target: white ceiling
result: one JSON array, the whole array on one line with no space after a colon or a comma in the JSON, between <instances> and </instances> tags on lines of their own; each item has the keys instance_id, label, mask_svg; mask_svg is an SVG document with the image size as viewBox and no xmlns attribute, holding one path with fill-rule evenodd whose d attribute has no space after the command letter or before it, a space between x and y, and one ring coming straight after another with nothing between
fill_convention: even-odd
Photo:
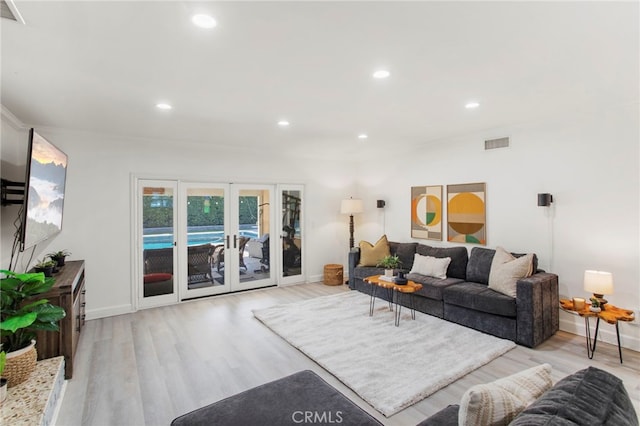
<instances>
[{"instance_id":1,"label":"white ceiling","mask_svg":"<svg viewBox=\"0 0 640 426\"><path fill-rule=\"evenodd\" d=\"M2 104L28 125L266 149L291 149L316 152L354 146L414 145L520 123L541 121L639 101L639 2L306 2L195 2L161 1L119 2L15 1L27 25L1 20ZM204 10L216 17L219 26L209 31L196 28L190 22L191 15ZM375 81L370 74L380 66L390 69L390 79ZM166 113L153 107L158 101L169 101L175 108ZM472 111L463 107L469 100L478 100L480 107ZM292 124L285 130L275 124L283 117ZM362 131L370 136L365 142L356 138Z\"/></svg>"}]
</instances>

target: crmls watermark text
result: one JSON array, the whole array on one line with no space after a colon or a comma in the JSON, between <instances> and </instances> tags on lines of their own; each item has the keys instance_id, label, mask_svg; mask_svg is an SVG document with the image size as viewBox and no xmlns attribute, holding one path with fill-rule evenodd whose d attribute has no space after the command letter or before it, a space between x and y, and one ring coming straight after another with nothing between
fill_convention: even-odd
<instances>
[{"instance_id":1,"label":"crmls watermark text","mask_svg":"<svg viewBox=\"0 0 640 426\"><path fill-rule=\"evenodd\" d=\"M340 424L343 420L341 411L324 411L320 412L316 411L296 411L292 413L292 419L294 423L301 424Z\"/></svg>"}]
</instances>

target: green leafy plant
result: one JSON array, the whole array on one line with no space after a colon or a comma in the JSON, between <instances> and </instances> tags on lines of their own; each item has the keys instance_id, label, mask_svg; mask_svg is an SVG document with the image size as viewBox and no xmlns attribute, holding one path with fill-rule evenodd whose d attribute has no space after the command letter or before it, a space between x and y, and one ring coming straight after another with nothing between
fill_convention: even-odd
<instances>
[{"instance_id":1,"label":"green leafy plant","mask_svg":"<svg viewBox=\"0 0 640 426\"><path fill-rule=\"evenodd\" d=\"M0 379L2 376L6 363L6 352L4 351L0 351Z\"/></svg>"},{"instance_id":2,"label":"green leafy plant","mask_svg":"<svg viewBox=\"0 0 640 426\"><path fill-rule=\"evenodd\" d=\"M50 260L45 260L48 258L44 258L40 260L34 265L34 268L44 269L45 268L56 266L57 264L58 263L53 260L49 259Z\"/></svg>"},{"instance_id":3,"label":"green leafy plant","mask_svg":"<svg viewBox=\"0 0 640 426\"><path fill-rule=\"evenodd\" d=\"M65 249L59 251L48 253L46 256L56 261L59 259L63 259L66 257L72 255L70 254L72 253Z\"/></svg>"},{"instance_id":4,"label":"green leafy plant","mask_svg":"<svg viewBox=\"0 0 640 426\"><path fill-rule=\"evenodd\" d=\"M0 279L0 334L2 345L2 350L8 353L27 347L35 337L37 330L54 331L59 331L58 321L65 317L66 313L61 307L50 304L47 299L41 298L42 294L50 290L55 283L55 278L46 278L43 273L34 273L18 274L12 271L0 270L7 277Z\"/></svg>"},{"instance_id":5,"label":"green leafy plant","mask_svg":"<svg viewBox=\"0 0 640 426\"><path fill-rule=\"evenodd\" d=\"M388 255L381 259L376 266L378 267L382 267L386 269L394 269L398 268L401 263L402 263L400 259L397 255Z\"/></svg>"},{"instance_id":6,"label":"green leafy plant","mask_svg":"<svg viewBox=\"0 0 640 426\"><path fill-rule=\"evenodd\" d=\"M593 297L590 298L591 304L591 306L594 308L599 308L600 306L600 302L597 298Z\"/></svg>"}]
</instances>

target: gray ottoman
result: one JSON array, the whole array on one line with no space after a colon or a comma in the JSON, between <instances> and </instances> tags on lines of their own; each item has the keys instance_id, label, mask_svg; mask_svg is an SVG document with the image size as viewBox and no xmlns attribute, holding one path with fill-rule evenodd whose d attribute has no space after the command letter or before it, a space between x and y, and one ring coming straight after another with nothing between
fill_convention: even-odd
<instances>
[{"instance_id":1,"label":"gray ottoman","mask_svg":"<svg viewBox=\"0 0 640 426\"><path fill-rule=\"evenodd\" d=\"M377 420L352 402L312 371L305 370L272 382L261 385L178 417L172 421L171 426L221 425L230 426L250 426L255 425L270 426L310 424L319 425L333 425L338 424L346 426L367 425L382 425Z\"/></svg>"}]
</instances>

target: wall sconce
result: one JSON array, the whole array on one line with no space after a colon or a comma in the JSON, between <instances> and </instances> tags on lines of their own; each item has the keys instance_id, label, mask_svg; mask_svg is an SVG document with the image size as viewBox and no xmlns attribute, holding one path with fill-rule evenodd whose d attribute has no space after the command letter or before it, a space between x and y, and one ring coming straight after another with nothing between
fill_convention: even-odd
<instances>
[{"instance_id":1,"label":"wall sconce","mask_svg":"<svg viewBox=\"0 0 640 426\"><path fill-rule=\"evenodd\" d=\"M547 207L550 206L553 201L553 199L552 194L546 193L538 193L537 196L538 202L538 206L543 206Z\"/></svg>"},{"instance_id":2,"label":"wall sconce","mask_svg":"<svg viewBox=\"0 0 640 426\"><path fill-rule=\"evenodd\" d=\"M377 200L377 208L384 208L386 204L384 200Z\"/></svg>"}]
</instances>

